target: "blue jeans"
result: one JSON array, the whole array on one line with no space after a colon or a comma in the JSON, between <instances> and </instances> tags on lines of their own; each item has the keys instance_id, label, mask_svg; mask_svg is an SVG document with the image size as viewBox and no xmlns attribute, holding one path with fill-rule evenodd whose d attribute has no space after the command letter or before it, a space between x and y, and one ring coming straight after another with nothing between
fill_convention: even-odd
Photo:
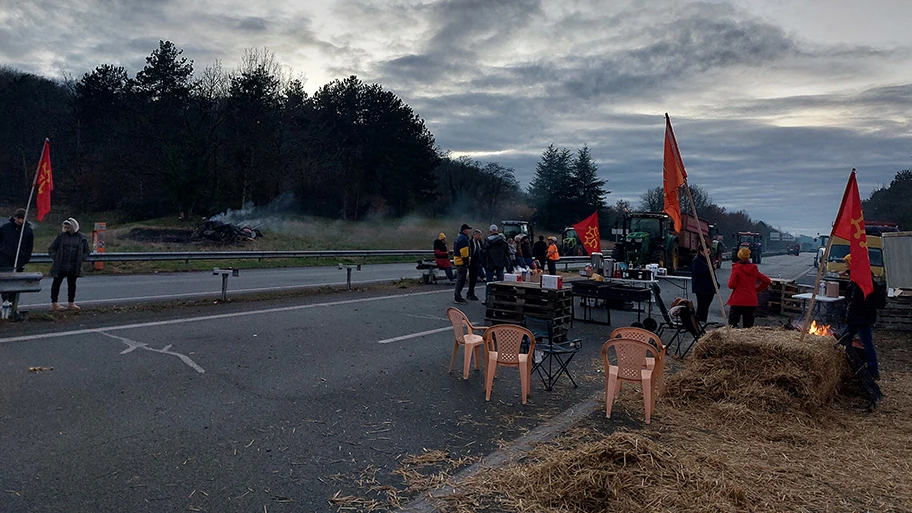
<instances>
[{"instance_id":1,"label":"blue jeans","mask_svg":"<svg viewBox=\"0 0 912 513\"><path fill-rule=\"evenodd\" d=\"M873 342L872 327L870 324L853 324L849 323L843 336L851 336L853 340L856 334L857 334L864 348L865 360L870 373L875 376L879 375L878 361L875 347Z\"/></svg>"}]
</instances>

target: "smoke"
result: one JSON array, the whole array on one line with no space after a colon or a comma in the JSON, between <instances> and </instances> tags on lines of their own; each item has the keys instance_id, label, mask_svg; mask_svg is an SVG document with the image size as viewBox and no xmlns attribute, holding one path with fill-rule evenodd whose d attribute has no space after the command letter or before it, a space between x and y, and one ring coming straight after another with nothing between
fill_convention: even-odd
<instances>
[{"instance_id":1,"label":"smoke","mask_svg":"<svg viewBox=\"0 0 912 513\"><path fill-rule=\"evenodd\" d=\"M293 192L285 192L272 201L268 205L257 207L250 201L238 210L231 209L210 218L209 220L236 225L242 227L259 228L265 225L272 225L282 221L288 215L296 212L296 200Z\"/></svg>"}]
</instances>

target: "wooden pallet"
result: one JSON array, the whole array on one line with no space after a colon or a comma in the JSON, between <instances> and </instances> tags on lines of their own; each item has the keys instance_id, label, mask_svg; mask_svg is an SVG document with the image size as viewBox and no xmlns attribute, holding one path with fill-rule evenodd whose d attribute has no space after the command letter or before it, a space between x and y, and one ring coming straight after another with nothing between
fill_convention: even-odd
<instances>
[{"instance_id":1,"label":"wooden pallet","mask_svg":"<svg viewBox=\"0 0 912 513\"><path fill-rule=\"evenodd\" d=\"M890 297L887 302L887 307L878 311L877 327L887 329L901 331L912 331L912 297Z\"/></svg>"},{"instance_id":2,"label":"wooden pallet","mask_svg":"<svg viewBox=\"0 0 912 513\"><path fill-rule=\"evenodd\" d=\"M487 292L485 320L491 324L504 323L519 324L523 322L523 317L527 315L550 320L554 323L555 337L555 342L561 342L566 340L572 319L573 303L573 297L570 289L553 290L540 288L536 284L524 283L499 283L488 284Z\"/></svg>"}]
</instances>

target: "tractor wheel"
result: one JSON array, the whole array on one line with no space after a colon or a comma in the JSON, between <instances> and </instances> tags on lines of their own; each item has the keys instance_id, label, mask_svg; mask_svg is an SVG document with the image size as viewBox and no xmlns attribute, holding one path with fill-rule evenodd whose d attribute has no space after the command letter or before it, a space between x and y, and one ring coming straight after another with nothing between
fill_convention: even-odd
<instances>
[{"instance_id":1,"label":"tractor wheel","mask_svg":"<svg viewBox=\"0 0 912 513\"><path fill-rule=\"evenodd\" d=\"M668 274L675 274L679 267L679 249L676 245L672 250L669 260L669 265L667 269Z\"/></svg>"},{"instance_id":2,"label":"tractor wheel","mask_svg":"<svg viewBox=\"0 0 912 513\"><path fill-rule=\"evenodd\" d=\"M652 252L650 256L649 263L657 263L661 267L665 267L665 258L664 251L660 250L657 250Z\"/></svg>"}]
</instances>

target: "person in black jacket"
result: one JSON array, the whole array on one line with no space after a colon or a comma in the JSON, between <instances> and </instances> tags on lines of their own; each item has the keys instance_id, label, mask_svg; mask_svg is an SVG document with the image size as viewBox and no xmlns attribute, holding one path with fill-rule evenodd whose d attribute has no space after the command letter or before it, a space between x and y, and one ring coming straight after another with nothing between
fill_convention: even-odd
<instances>
[{"instance_id":1,"label":"person in black jacket","mask_svg":"<svg viewBox=\"0 0 912 513\"><path fill-rule=\"evenodd\" d=\"M702 324L707 321L710 306L716 293L716 289L713 283L713 279L708 261L707 252L704 248L694 259L691 264L692 278L692 291L695 295L697 299L696 317Z\"/></svg>"},{"instance_id":2,"label":"person in black jacket","mask_svg":"<svg viewBox=\"0 0 912 513\"><path fill-rule=\"evenodd\" d=\"M537 242L536 241L533 247L533 255L538 264L539 269L544 269L546 265L547 261L547 253L548 243L544 241L544 236L540 235Z\"/></svg>"},{"instance_id":3,"label":"person in black jacket","mask_svg":"<svg viewBox=\"0 0 912 513\"><path fill-rule=\"evenodd\" d=\"M879 380L879 369L877 355L873 340L872 328L876 320L877 302L885 297L886 293L884 285L874 280L872 275L874 290L866 297L862 289L854 281L850 281L845 291L846 305L846 328L842 336L852 339L857 335L863 345L866 363L869 372L873 379Z\"/></svg>"},{"instance_id":4,"label":"person in black jacket","mask_svg":"<svg viewBox=\"0 0 912 513\"><path fill-rule=\"evenodd\" d=\"M76 282L77 278L82 275L82 268L89 255L89 249L87 237L79 232L79 223L72 217L64 221L62 225L62 231L48 248L48 252L53 262L49 275L53 278L51 289L52 310L63 310L58 301L59 292L62 282L66 277L67 283L68 307L73 310L77 310L81 308L75 304Z\"/></svg>"},{"instance_id":5,"label":"person in black jacket","mask_svg":"<svg viewBox=\"0 0 912 513\"><path fill-rule=\"evenodd\" d=\"M20 208L0 228L0 271L12 271L15 266L15 272L22 272L25 266L30 260L33 251L34 237L30 223L25 221L25 210ZM2 301L12 301L12 294L2 293ZM19 248L18 264L16 261L17 248ZM20 244L20 234L21 236L21 247Z\"/></svg>"}]
</instances>

